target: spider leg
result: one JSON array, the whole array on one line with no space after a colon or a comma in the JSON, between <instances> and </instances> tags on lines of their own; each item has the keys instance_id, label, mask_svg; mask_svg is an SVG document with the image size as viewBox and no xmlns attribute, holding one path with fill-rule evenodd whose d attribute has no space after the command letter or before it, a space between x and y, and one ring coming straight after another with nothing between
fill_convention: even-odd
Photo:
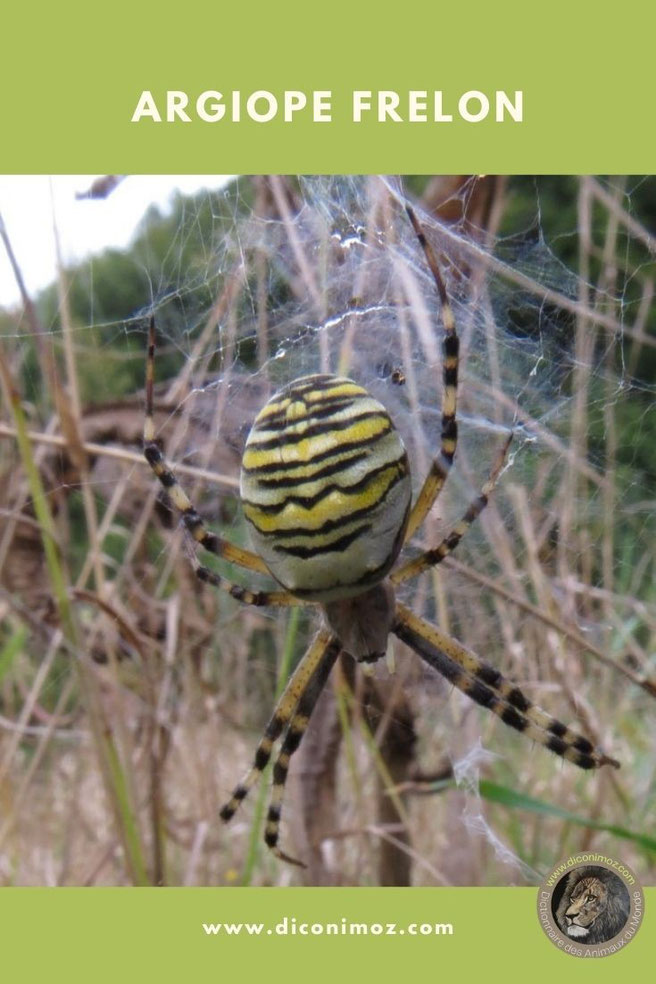
<instances>
[{"instance_id":1,"label":"spider leg","mask_svg":"<svg viewBox=\"0 0 656 984\"><path fill-rule=\"evenodd\" d=\"M156 340L154 318L150 317L149 336L146 370L146 410L144 426L144 456L180 514L186 529L196 543L211 553L249 570L270 575L267 567L258 555L230 543L206 528L199 514L176 477L155 440L153 391L154 377L154 360ZM192 561L195 574L201 580L223 590L242 603L259 606L280 605L289 606L303 603L285 591L251 591L230 581L200 564L194 554Z\"/></svg>"},{"instance_id":2,"label":"spider leg","mask_svg":"<svg viewBox=\"0 0 656 984\"><path fill-rule=\"evenodd\" d=\"M506 460L508 450L513 436L512 431L498 454L488 478L476 499L473 500L460 520L441 542L436 547L424 552L417 557L400 566L390 577L391 583L398 584L417 576L427 569L438 564L454 551L462 538L486 506Z\"/></svg>"},{"instance_id":3,"label":"spider leg","mask_svg":"<svg viewBox=\"0 0 656 984\"><path fill-rule=\"evenodd\" d=\"M298 598L286 591L252 591L225 578L199 563L194 556L192 560L193 569L197 578L205 583L208 583L226 592L234 599L244 604L260 607L274 606L281 607L307 606L311 603Z\"/></svg>"},{"instance_id":4,"label":"spider leg","mask_svg":"<svg viewBox=\"0 0 656 984\"><path fill-rule=\"evenodd\" d=\"M169 495L174 505L181 514L184 525L195 541L206 550L230 562L256 572L268 574L268 569L259 556L252 552L233 545L206 528L200 516L175 476L170 466L155 440L153 391L154 379L154 361L156 341L154 316L149 321L149 335L146 368L146 408L143 437L145 457L157 477Z\"/></svg>"},{"instance_id":5,"label":"spider leg","mask_svg":"<svg viewBox=\"0 0 656 984\"><path fill-rule=\"evenodd\" d=\"M270 759L274 744L292 718L296 707L311 683L314 674L324 658L336 647L338 653L339 647L336 638L323 629L315 638L306 654L297 666L275 708L273 714L257 747L252 766L235 788L230 799L220 810L221 819L225 822L229 822L250 790L262 775Z\"/></svg>"},{"instance_id":6,"label":"spider leg","mask_svg":"<svg viewBox=\"0 0 656 984\"><path fill-rule=\"evenodd\" d=\"M452 310L441 273L433 250L412 208L407 204L406 210L423 251L440 296L444 329L443 346L443 388L440 456L432 461L430 469L410 514L404 542L409 540L423 521L442 490L454 458L457 442L457 429L456 414L459 358L459 342Z\"/></svg>"},{"instance_id":7,"label":"spider leg","mask_svg":"<svg viewBox=\"0 0 656 984\"><path fill-rule=\"evenodd\" d=\"M273 787L266 820L264 839L266 844L280 860L305 867L303 863L282 851L278 845L282 805L291 756L298 749L309 723L313 711L341 649L341 645L337 637L332 636L324 649L317 666L300 699L289 724L273 769Z\"/></svg>"},{"instance_id":8,"label":"spider leg","mask_svg":"<svg viewBox=\"0 0 656 984\"><path fill-rule=\"evenodd\" d=\"M594 769L606 764L619 768L619 763L594 747L591 742L545 712L526 697L518 687L472 652L412 612L402 604L397 603L396 618L391 630L424 660L475 702L490 710L508 725L565 759L584 769Z\"/></svg>"}]
</instances>

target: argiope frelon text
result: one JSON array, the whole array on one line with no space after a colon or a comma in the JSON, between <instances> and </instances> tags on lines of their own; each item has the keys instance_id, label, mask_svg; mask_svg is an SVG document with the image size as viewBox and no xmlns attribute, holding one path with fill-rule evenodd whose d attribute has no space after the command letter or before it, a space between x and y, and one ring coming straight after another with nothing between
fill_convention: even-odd
<instances>
[{"instance_id":1,"label":"argiope frelon text","mask_svg":"<svg viewBox=\"0 0 656 984\"><path fill-rule=\"evenodd\" d=\"M512 433L499 451L487 481L452 530L436 546L395 567L398 554L425 519L444 486L456 452L459 342L453 315L434 251L411 207L405 207L436 286L443 325L443 385L441 415L441 445L413 505L409 461L402 442L384 406L353 380L332 375L312 375L297 379L275 394L256 416L243 453L240 485L241 501L256 553L238 547L209 531L173 473L155 439L153 399L155 324L151 318L146 373L145 457L182 516L185 528L197 544L223 559L251 571L272 575L282 590L252 591L229 581L192 558L196 575L248 606L293 606L311 602L320 605L325 622L291 676L256 750L253 763L220 813L227 823L269 763L276 741L283 736L273 770L273 787L266 820L265 842L280 859L299 864L279 847L281 809L290 760L303 738L316 702L341 651L361 662L374 662L384 655L392 632L457 688L521 733L583 769L619 764L583 737L539 708L497 670L395 599L395 588L446 559L484 508L504 465Z\"/></svg>"}]
</instances>

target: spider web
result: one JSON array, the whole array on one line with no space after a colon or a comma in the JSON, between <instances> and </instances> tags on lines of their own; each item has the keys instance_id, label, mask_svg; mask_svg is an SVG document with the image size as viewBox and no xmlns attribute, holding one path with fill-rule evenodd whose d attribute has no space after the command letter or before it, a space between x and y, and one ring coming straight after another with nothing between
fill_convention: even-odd
<instances>
[{"instance_id":1,"label":"spider web","mask_svg":"<svg viewBox=\"0 0 656 984\"><path fill-rule=\"evenodd\" d=\"M240 454L252 419L271 393L292 379L315 372L336 372L354 377L387 407L407 446L416 492L439 445L442 382L441 317L435 286L402 204L422 193L434 210L420 215L441 267L461 340L458 455L445 489L409 550L439 543L483 484L510 427L512 447L492 502L451 559L402 590L402 599L519 683L531 699L588 733L623 763L620 793L601 777L597 787L476 708L398 648L395 664L414 707L419 771L429 775L445 754L454 764L460 791L453 806L437 795L411 799L416 850L446 882L519 882L553 861L548 847L541 852L479 794L478 779L492 775L499 785L587 814L598 790L611 816L622 800L631 802L626 828L642 830L653 807L653 702L639 681L654 678L655 627L653 469L650 437L654 432L653 217L653 179L527 179L407 180L353 177L241 179L225 189L175 201L170 215L150 214L125 257L114 256L114 283L98 285L99 259L68 271L68 294L78 301L73 330L85 403L111 412L112 401L128 402L143 369L144 324L151 312L157 319L157 424L172 462L203 471L180 476L212 526L239 544L248 542L235 496ZM215 688L215 704L233 726L258 730L271 705L277 652L289 645L297 655L312 629L311 620L292 631L284 620L205 598L191 606L204 628L178 621L176 634L189 658L201 659L203 680ZM103 501L119 494L126 508L117 510L115 567L107 566L128 611L147 605L147 595L192 597L182 574L185 547L172 526L152 554L161 576L142 571L124 579L124 568L135 569L128 528L153 486L138 467L127 464L132 496L120 486L126 471L103 470L101 455L91 485ZM16 350L27 392L38 407L42 373L30 354L29 333L8 323L4 334ZM45 295L39 300L49 334L64 343L61 305ZM266 579L217 567L241 583L267 585ZM358 826L360 815L344 802L340 826ZM220 770L223 792L238 778L233 767ZM365 743L357 753L360 769L373 769ZM556 821L546 820L546 840L558 845ZM443 860L456 841L457 873ZM190 792L179 792L181 812L190 809ZM67 488L63 481L49 490L53 498ZM244 766L254 738L244 738Z\"/></svg>"}]
</instances>

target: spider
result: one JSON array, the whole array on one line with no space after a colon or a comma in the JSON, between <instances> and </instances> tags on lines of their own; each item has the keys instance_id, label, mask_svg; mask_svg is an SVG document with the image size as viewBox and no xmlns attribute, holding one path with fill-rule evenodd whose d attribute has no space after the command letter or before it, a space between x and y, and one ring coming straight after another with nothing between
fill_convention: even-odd
<instances>
[{"instance_id":1,"label":"spider","mask_svg":"<svg viewBox=\"0 0 656 984\"><path fill-rule=\"evenodd\" d=\"M295 669L258 744L252 765L219 813L227 823L269 764L276 741L283 737L273 769L273 783L264 836L267 846L283 861L302 865L279 847L281 811L291 756L298 749L320 694L341 651L362 663L372 663L384 656L391 632L462 692L521 733L584 770L619 764L580 735L542 710L492 666L395 599L395 588L447 558L485 507L505 463L512 431L498 454L485 484L451 531L436 546L395 567L396 559L438 498L454 460L457 443L456 412L460 339L436 256L411 206L405 208L437 289L443 326L443 379L440 447L413 505L410 468L405 448L385 408L354 380L331 375L310 375L293 381L270 398L253 422L241 462L240 497L256 553L239 548L209 530L179 483L155 440L153 401L155 322L150 320L146 372L145 457L171 499L192 539L207 551L248 570L273 576L282 590L254 591L241 587L202 565L193 553L195 575L246 605L279 607L318 603L325 622Z\"/></svg>"}]
</instances>

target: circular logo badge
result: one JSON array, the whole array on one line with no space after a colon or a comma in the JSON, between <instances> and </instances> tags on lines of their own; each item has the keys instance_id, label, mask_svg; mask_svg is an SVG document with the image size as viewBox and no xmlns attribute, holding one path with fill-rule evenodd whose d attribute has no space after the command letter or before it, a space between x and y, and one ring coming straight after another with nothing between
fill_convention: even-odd
<instances>
[{"instance_id":1,"label":"circular logo badge","mask_svg":"<svg viewBox=\"0 0 656 984\"><path fill-rule=\"evenodd\" d=\"M554 867L540 887L538 894L538 917L543 930L554 945L570 955L587 958L608 956L624 948L632 940L642 923L644 912L644 893L633 872L623 863L607 856L594 853L582 853L568 857Z\"/></svg>"}]
</instances>

